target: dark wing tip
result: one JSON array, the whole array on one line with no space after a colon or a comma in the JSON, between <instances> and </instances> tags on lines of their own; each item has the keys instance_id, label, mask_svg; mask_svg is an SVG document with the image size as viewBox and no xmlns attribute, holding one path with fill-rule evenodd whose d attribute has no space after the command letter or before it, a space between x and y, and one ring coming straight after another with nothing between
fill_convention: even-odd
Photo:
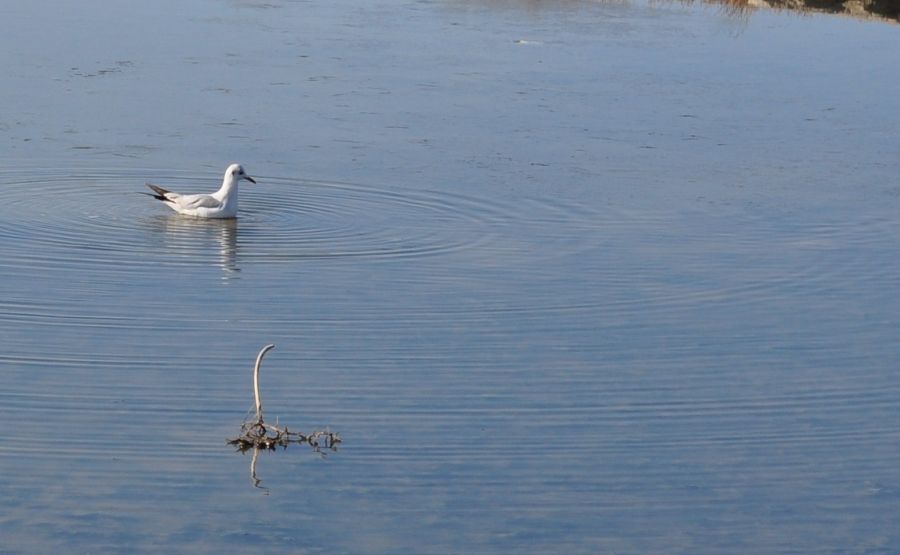
<instances>
[{"instance_id":1,"label":"dark wing tip","mask_svg":"<svg viewBox=\"0 0 900 555\"><path fill-rule=\"evenodd\" d=\"M164 201L168 200L165 195L169 193L169 191L165 189L150 183L146 183L147 188L148 187L156 193L156 195L151 195L155 198L159 200Z\"/></svg>"}]
</instances>

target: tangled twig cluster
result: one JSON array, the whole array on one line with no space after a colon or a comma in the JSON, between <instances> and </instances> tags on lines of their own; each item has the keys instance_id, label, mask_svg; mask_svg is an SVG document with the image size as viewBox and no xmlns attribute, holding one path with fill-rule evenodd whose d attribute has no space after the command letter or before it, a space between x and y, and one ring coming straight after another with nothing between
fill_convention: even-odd
<instances>
[{"instance_id":1,"label":"tangled twig cluster","mask_svg":"<svg viewBox=\"0 0 900 555\"><path fill-rule=\"evenodd\" d=\"M228 440L228 444L233 445L241 452L254 448L262 448L274 450L277 446L285 448L291 443L300 444L306 444L318 451L323 448L335 450L341 439L337 433L329 430L318 430L308 434L291 431L286 427L282 428L259 421L247 421L242 425L240 437Z\"/></svg>"}]
</instances>

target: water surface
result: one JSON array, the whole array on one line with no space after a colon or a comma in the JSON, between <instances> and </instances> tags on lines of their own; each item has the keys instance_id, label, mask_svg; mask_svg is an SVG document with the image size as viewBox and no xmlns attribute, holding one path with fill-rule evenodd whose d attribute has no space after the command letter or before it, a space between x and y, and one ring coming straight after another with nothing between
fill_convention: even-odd
<instances>
[{"instance_id":1,"label":"water surface","mask_svg":"<svg viewBox=\"0 0 900 555\"><path fill-rule=\"evenodd\" d=\"M191 4L7 6L0 13L11 24L1 38L0 130L0 412L6 424L0 444L1 542L7 552L669 552L893 551L900 549L897 350L898 262L897 64L898 36L892 25L766 12L738 15L710 7L581 2L209 2ZM267 415L298 430L330 427L345 439L337 451L318 454L304 446L259 454L253 479L250 456L227 447L251 403L250 368L257 350L272 342L261 377ZM213 190L227 162L241 161L260 184L241 187L241 218L220 222L178 218L141 192L145 180L183 191Z\"/></svg>"}]
</instances>

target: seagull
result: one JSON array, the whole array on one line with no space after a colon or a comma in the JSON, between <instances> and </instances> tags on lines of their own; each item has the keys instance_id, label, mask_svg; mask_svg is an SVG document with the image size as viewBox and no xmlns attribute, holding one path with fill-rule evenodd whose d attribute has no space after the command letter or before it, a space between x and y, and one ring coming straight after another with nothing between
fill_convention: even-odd
<instances>
[{"instance_id":1,"label":"seagull","mask_svg":"<svg viewBox=\"0 0 900 555\"><path fill-rule=\"evenodd\" d=\"M225 172L222 184L219 190L211 194L182 194L170 191L150 183L145 184L156 194L144 193L161 201L179 214L194 216L202 218L235 218L238 210L238 184L240 180L246 180L255 184L256 180L246 174L244 168L239 164L234 163L228 166Z\"/></svg>"}]
</instances>

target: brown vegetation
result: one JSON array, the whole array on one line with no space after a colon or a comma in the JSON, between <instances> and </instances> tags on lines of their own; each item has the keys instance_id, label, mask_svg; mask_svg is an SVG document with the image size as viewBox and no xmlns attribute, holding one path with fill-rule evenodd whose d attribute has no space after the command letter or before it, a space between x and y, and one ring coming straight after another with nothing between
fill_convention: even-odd
<instances>
[{"instance_id":1,"label":"brown vegetation","mask_svg":"<svg viewBox=\"0 0 900 555\"><path fill-rule=\"evenodd\" d=\"M887 20L900 21L900 0L706 0L710 3L722 4L727 6L731 9L740 10L764 7L778 9L787 9L800 11L843 14L856 17L885 19Z\"/></svg>"}]
</instances>

